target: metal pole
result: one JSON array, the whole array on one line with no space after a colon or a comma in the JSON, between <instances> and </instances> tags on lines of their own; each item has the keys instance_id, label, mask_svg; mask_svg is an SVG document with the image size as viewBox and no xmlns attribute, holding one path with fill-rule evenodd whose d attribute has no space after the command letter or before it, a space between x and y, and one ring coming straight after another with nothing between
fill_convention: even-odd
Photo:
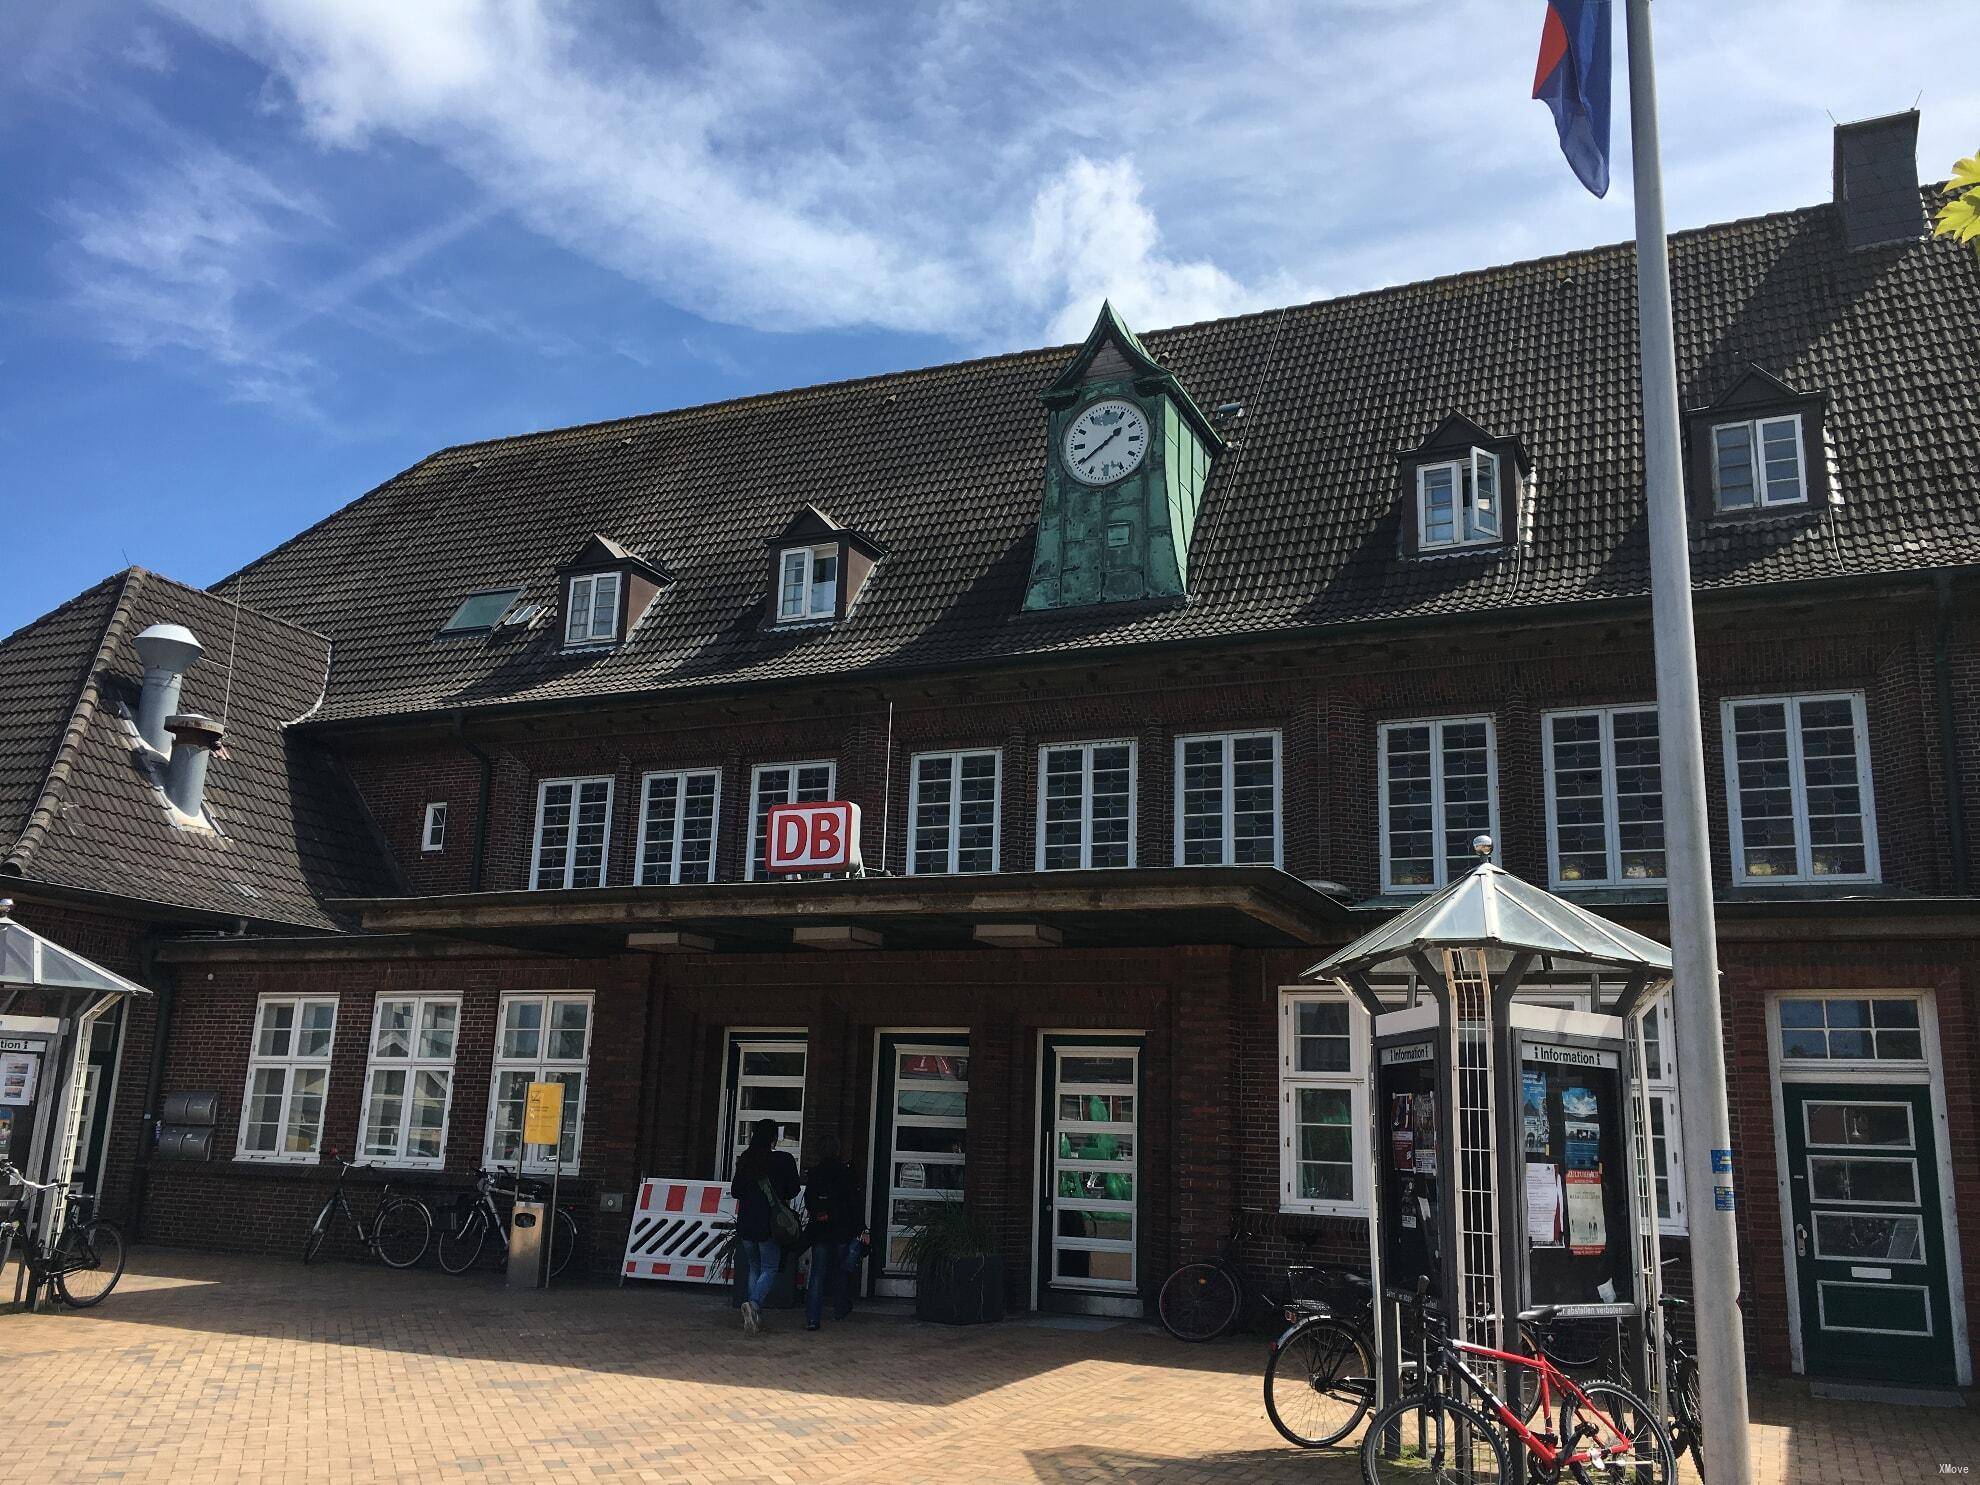
<instances>
[{"instance_id":1,"label":"metal pole","mask_svg":"<svg viewBox=\"0 0 1980 1485\"><path fill-rule=\"evenodd\" d=\"M1681 457L1668 259L1661 180L1649 0L1626 0L1644 426L1654 637L1667 859L1669 917L1674 963L1673 1002L1685 1136L1683 1143L1699 1360L1703 1379L1703 1432L1713 1485L1751 1485L1746 1372L1740 1313L1738 1263L1702 740Z\"/></svg>"}]
</instances>

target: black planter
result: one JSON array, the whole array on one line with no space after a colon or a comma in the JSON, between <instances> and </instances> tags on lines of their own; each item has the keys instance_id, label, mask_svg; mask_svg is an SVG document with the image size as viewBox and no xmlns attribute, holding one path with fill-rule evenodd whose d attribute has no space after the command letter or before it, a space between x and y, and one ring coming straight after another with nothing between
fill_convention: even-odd
<instances>
[{"instance_id":1,"label":"black planter","mask_svg":"<svg viewBox=\"0 0 1980 1485\"><path fill-rule=\"evenodd\" d=\"M1002 1258L990 1256L950 1260L924 1265L917 1274L916 1318L937 1323L960 1325L1001 1321L1004 1313Z\"/></svg>"}]
</instances>

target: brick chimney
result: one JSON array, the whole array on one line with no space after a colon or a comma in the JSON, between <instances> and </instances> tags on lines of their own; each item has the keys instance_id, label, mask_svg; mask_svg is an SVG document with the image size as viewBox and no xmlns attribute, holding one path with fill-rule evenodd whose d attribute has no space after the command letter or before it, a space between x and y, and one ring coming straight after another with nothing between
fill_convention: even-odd
<instances>
[{"instance_id":1,"label":"brick chimney","mask_svg":"<svg viewBox=\"0 0 1980 1485\"><path fill-rule=\"evenodd\" d=\"M1925 237L1927 224L1916 167L1916 150L1919 115L1915 110L1836 126L1834 134L1833 196L1847 248L1851 251L1912 241Z\"/></svg>"}]
</instances>

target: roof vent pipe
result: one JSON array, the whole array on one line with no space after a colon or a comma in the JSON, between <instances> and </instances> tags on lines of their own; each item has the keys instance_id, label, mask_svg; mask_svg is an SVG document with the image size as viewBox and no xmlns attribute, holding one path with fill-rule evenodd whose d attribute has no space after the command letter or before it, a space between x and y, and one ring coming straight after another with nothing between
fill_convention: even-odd
<instances>
[{"instance_id":1,"label":"roof vent pipe","mask_svg":"<svg viewBox=\"0 0 1980 1485\"><path fill-rule=\"evenodd\" d=\"M144 670L137 726L144 741L159 754L169 756L173 747L167 721L178 711L184 673L199 659L203 648L187 628L174 624L154 624L138 635L135 642Z\"/></svg>"},{"instance_id":2,"label":"roof vent pipe","mask_svg":"<svg viewBox=\"0 0 1980 1485\"><path fill-rule=\"evenodd\" d=\"M194 820L203 820L203 793L210 755L224 735L224 729L214 720L199 714L176 714L166 720L165 727L175 742L166 775L165 789L170 802L179 813Z\"/></svg>"}]
</instances>

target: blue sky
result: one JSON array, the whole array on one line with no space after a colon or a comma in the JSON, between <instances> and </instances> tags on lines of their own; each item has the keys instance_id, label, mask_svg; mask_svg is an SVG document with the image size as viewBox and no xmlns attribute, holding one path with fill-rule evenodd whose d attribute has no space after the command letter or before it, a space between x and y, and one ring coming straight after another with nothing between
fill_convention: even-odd
<instances>
[{"instance_id":1,"label":"blue sky","mask_svg":"<svg viewBox=\"0 0 1980 1485\"><path fill-rule=\"evenodd\" d=\"M1078 337L1105 294L1148 329L1621 239L1631 234L1624 93L1618 79L1616 186L1602 203L1584 195L1558 154L1546 108L1529 99L1542 0L1026 4L1024 0L875 5L587 3L581 0L75 0L0 10L0 505L7 535L0 634L129 561L206 584L434 450L454 443ZM1980 75L1972 67L1970 0L1660 0L1656 7L1669 211L1674 228L1817 202L1829 196L1830 122L1909 107L1922 94L1921 173L1935 179L1980 143Z\"/></svg>"}]
</instances>

